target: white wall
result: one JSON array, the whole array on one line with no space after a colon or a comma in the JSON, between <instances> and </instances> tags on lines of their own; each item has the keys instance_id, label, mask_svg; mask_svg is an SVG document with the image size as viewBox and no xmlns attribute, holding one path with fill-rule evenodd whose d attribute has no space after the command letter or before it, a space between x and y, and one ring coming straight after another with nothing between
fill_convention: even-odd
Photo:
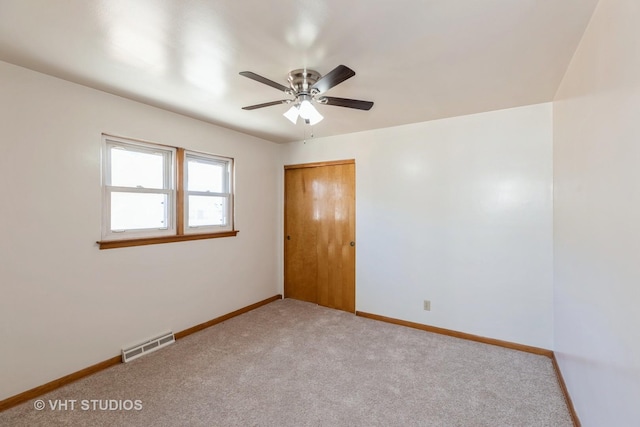
<instances>
[{"instance_id":1,"label":"white wall","mask_svg":"<svg viewBox=\"0 0 640 427\"><path fill-rule=\"evenodd\" d=\"M327 138L319 138L284 146L283 165L350 158L356 159L356 224L357 246L356 277L356 305L358 310L493 338L552 349L552 105L549 103ZM423 311L424 299L432 300L432 312Z\"/></svg>"},{"instance_id":2,"label":"white wall","mask_svg":"<svg viewBox=\"0 0 640 427\"><path fill-rule=\"evenodd\" d=\"M640 3L636 0L601 0L557 94L554 106L554 178L555 324L555 347L562 372L578 414L584 426L637 426L640 419L640 311L637 306L640 301L640 25Z\"/></svg>"},{"instance_id":3,"label":"white wall","mask_svg":"<svg viewBox=\"0 0 640 427\"><path fill-rule=\"evenodd\" d=\"M179 331L276 294L278 271L276 226L278 221L279 147L275 144L0 62L0 305L0 400L117 355L122 347L167 330ZM100 156L101 132L142 139L236 158L236 224L240 232L237 237L98 251L95 242L100 239L101 219Z\"/></svg>"}]
</instances>

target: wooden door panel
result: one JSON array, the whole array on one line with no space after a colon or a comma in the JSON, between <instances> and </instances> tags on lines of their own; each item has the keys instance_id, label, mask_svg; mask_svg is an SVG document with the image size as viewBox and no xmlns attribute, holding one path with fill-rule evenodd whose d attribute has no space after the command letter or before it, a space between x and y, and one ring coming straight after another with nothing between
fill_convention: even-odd
<instances>
[{"instance_id":1,"label":"wooden door panel","mask_svg":"<svg viewBox=\"0 0 640 427\"><path fill-rule=\"evenodd\" d=\"M308 242L316 240L317 228L312 226L307 219L313 214L312 195L309 178L304 173L303 169L291 169L286 171L285 178L285 208L286 214L285 247L285 297L288 297L310 302L317 303L317 288L316 281L318 261L314 251L309 249Z\"/></svg>"},{"instance_id":2,"label":"wooden door panel","mask_svg":"<svg viewBox=\"0 0 640 427\"><path fill-rule=\"evenodd\" d=\"M349 220L354 211L354 195L352 191L355 169L353 164L328 166L321 169L319 178L322 190L322 206L320 210L322 221L322 225L318 233L318 304L351 312L355 311L355 276L348 273L353 270L348 267L355 262L355 247L350 247L350 242L355 240L354 229L349 227L355 222Z\"/></svg>"}]
</instances>

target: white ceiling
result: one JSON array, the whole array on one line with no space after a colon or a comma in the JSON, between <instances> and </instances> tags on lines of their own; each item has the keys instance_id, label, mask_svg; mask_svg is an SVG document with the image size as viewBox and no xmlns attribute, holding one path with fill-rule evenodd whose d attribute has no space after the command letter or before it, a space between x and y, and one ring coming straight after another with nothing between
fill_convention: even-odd
<instances>
[{"instance_id":1,"label":"white ceiling","mask_svg":"<svg viewBox=\"0 0 640 427\"><path fill-rule=\"evenodd\" d=\"M285 85L288 71L305 67L325 74L341 63L355 70L357 75L328 91L327 95L376 102L369 112L334 106L317 106L326 119L312 129L315 136L327 136L551 101L598 0L69 0L0 0L0 59L18 65L277 142L301 140L305 134L304 124L293 125L282 116L289 106L279 105L248 112L240 107L284 98L282 92L239 75L239 71L251 71Z\"/></svg>"}]
</instances>

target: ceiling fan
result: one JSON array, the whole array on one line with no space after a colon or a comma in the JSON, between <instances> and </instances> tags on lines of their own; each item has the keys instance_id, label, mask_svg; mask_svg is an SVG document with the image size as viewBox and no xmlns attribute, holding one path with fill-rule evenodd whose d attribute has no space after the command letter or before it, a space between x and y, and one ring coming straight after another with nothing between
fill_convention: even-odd
<instances>
[{"instance_id":1,"label":"ceiling fan","mask_svg":"<svg viewBox=\"0 0 640 427\"><path fill-rule=\"evenodd\" d=\"M355 75L353 70L343 65L339 65L327 74L323 76L316 71L307 69L298 69L291 71L288 75L289 87L283 85L249 71L243 71L238 74L282 91L287 95L292 96L294 99L286 99L243 107L244 110L252 110L280 104L294 104L283 116L295 124L300 116L308 124L313 125L321 121L324 117L314 108L313 103L337 106L362 110L370 110L374 103L369 101L324 96L323 93Z\"/></svg>"}]
</instances>

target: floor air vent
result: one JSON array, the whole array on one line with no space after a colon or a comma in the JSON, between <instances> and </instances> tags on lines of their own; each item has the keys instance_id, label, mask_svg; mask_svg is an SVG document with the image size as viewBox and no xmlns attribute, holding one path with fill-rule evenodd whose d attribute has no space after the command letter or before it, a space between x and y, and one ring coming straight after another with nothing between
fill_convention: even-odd
<instances>
[{"instance_id":1,"label":"floor air vent","mask_svg":"<svg viewBox=\"0 0 640 427\"><path fill-rule=\"evenodd\" d=\"M173 332L169 332L162 335L148 340L139 344L122 350L122 361L127 362L153 351L157 350L176 341Z\"/></svg>"}]
</instances>

